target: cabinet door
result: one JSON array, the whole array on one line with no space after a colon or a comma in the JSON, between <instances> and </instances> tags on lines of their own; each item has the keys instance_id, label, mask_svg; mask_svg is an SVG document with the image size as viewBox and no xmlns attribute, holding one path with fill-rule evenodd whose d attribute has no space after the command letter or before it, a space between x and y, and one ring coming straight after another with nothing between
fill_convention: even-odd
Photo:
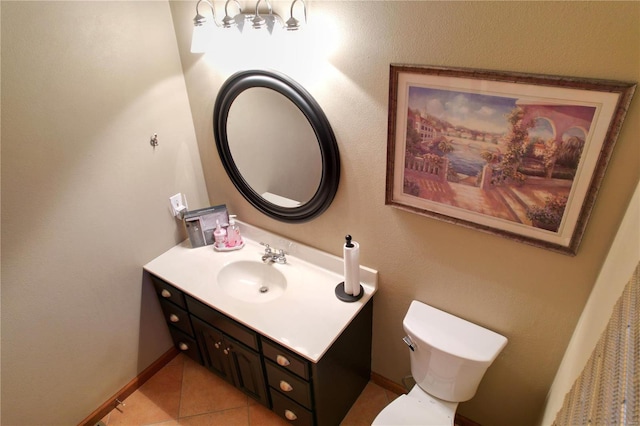
<instances>
[{"instance_id":1,"label":"cabinet door","mask_svg":"<svg viewBox=\"0 0 640 426\"><path fill-rule=\"evenodd\" d=\"M193 324L196 331L196 336L200 346L202 358L205 366L232 384L235 384L233 370L231 364L231 359L229 355L230 351L229 346L221 332L196 318L192 318Z\"/></svg>"},{"instance_id":2,"label":"cabinet door","mask_svg":"<svg viewBox=\"0 0 640 426\"><path fill-rule=\"evenodd\" d=\"M260 355L238 342L225 335L226 340L229 344L231 358L235 383L236 387L262 404L269 407L265 377Z\"/></svg>"},{"instance_id":3,"label":"cabinet door","mask_svg":"<svg viewBox=\"0 0 640 426\"><path fill-rule=\"evenodd\" d=\"M224 334L220 331L195 317L191 318L201 350L202 358L205 366L265 406L269 407L265 376L260 355L242 344Z\"/></svg>"}]
</instances>

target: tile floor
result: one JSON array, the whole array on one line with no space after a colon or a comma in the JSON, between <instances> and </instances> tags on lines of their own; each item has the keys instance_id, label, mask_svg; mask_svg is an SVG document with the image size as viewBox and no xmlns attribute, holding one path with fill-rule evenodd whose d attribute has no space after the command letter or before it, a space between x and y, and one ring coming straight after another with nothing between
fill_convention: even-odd
<instances>
[{"instance_id":1,"label":"tile floor","mask_svg":"<svg viewBox=\"0 0 640 426\"><path fill-rule=\"evenodd\" d=\"M125 405L115 409L102 419L103 424L109 426L123 425L130 426L152 425L157 426L173 426L178 425L193 426L286 426L290 424L186 356L180 354L170 362L124 401ZM369 425L379 412L398 395L370 382L364 390L341 424L347 426Z\"/></svg>"}]
</instances>

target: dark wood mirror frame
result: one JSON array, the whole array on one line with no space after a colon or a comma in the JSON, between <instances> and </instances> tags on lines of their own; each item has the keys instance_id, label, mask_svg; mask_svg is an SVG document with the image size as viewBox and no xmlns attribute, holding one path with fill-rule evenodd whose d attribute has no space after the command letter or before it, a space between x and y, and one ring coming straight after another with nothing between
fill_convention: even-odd
<instances>
[{"instance_id":1,"label":"dark wood mirror frame","mask_svg":"<svg viewBox=\"0 0 640 426\"><path fill-rule=\"evenodd\" d=\"M270 217L285 222L303 222L313 219L325 211L331 203L337 191L340 175L340 163L339 152L335 136L327 118L318 104L302 86L285 75L271 71L257 70L237 72L223 84L216 99L213 116L213 128L217 149L223 165L228 175L240 193L258 210ZM261 87L274 90L289 99L304 114L315 133L320 149L322 164L321 178L317 190L310 200L299 206L290 208L277 205L265 199L253 189L239 171L230 150L227 132L227 120L232 103L244 90Z\"/></svg>"}]
</instances>

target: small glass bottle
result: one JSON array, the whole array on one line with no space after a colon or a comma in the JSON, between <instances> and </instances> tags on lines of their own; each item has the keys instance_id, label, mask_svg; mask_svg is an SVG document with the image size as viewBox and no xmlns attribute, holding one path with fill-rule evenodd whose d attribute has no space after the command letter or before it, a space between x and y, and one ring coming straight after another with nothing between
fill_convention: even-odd
<instances>
[{"instance_id":1,"label":"small glass bottle","mask_svg":"<svg viewBox=\"0 0 640 426\"><path fill-rule=\"evenodd\" d=\"M242 245L243 243L239 227L236 223L235 220L236 215L229 215L229 225L227 229L227 247L237 247Z\"/></svg>"},{"instance_id":2,"label":"small glass bottle","mask_svg":"<svg viewBox=\"0 0 640 426\"><path fill-rule=\"evenodd\" d=\"M227 240L227 233L225 229L221 227L219 222L220 221L216 220L217 226L214 232L215 247L220 249L224 248Z\"/></svg>"}]
</instances>

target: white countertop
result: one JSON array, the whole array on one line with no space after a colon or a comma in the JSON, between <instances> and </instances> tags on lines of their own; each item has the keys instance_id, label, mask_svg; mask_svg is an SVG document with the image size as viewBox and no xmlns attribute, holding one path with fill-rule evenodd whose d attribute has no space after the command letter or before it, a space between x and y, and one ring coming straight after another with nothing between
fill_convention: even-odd
<instances>
[{"instance_id":1,"label":"white countertop","mask_svg":"<svg viewBox=\"0 0 640 426\"><path fill-rule=\"evenodd\" d=\"M245 246L238 251L216 252L211 245L192 249L188 240L174 247L145 265L144 269L176 287L184 292L261 334L286 347L313 362L318 362L330 346L373 295L377 288L377 271L360 266L360 279L364 292L363 298L355 302L347 303L339 300L335 295L335 286L344 280L342 258L296 243L239 221ZM255 303L241 301L227 294L217 283L217 272L228 263L243 260L260 261L265 249L258 242L267 242L277 249L281 248L288 252L286 264L276 264L270 265L284 274L287 280L287 288L281 296L273 300Z\"/></svg>"}]
</instances>

